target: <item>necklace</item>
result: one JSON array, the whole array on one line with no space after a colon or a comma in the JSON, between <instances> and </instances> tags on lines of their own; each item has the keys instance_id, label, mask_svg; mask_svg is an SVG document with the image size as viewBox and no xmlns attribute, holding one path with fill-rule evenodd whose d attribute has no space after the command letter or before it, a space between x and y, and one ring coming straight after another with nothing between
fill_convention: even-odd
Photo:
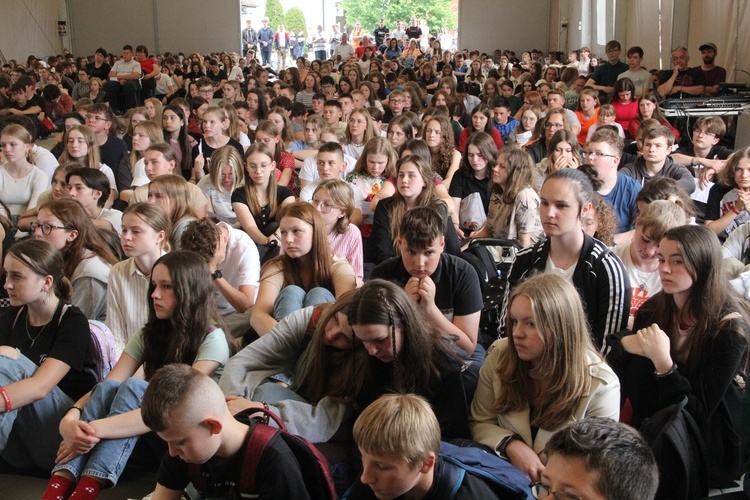
<instances>
[{"instance_id":1,"label":"necklace","mask_svg":"<svg viewBox=\"0 0 750 500\"><path fill-rule=\"evenodd\" d=\"M644 279L643 276L644 273L639 270L636 267L636 270L640 283L638 287L641 291L645 291L646 287L646 283L653 275L658 269L658 268L648 273Z\"/></svg>"},{"instance_id":2,"label":"necklace","mask_svg":"<svg viewBox=\"0 0 750 500\"><path fill-rule=\"evenodd\" d=\"M49 322L49 320L45 323L44 324L39 332L36 336L32 338L30 334L29 330L28 309L27 311L27 315L25 324L27 337L31 342L30 348L34 347L36 341L41 335Z\"/></svg>"}]
</instances>

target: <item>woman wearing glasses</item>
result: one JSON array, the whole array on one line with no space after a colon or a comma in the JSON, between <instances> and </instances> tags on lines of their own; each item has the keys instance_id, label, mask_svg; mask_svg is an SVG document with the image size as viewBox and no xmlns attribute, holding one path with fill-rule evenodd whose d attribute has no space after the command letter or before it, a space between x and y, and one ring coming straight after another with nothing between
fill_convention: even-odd
<instances>
[{"instance_id":1,"label":"woman wearing glasses","mask_svg":"<svg viewBox=\"0 0 750 500\"><path fill-rule=\"evenodd\" d=\"M69 305L72 293L71 284L64 274L63 256L49 243L39 240L27 239L14 244L5 259L4 266L7 277L4 288L8 291L11 307L0 316L0 457L22 471L49 471L54 466L60 440L57 424L75 401L92 388L96 382L93 369L95 364L91 349L87 319L77 307Z\"/></svg>"},{"instance_id":2,"label":"woman wearing glasses","mask_svg":"<svg viewBox=\"0 0 750 500\"><path fill-rule=\"evenodd\" d=\"M250 325L261 336L266 334L283 318L293 311L326 302L331 302L346 291L356 288L356 278L353 270L348 262L332 253L326 235L326 224L321 214L310 203L296 202L282 208L280 212L279 234L283 254L267 262L262 269L258 295L250 317Z\"/></svg>"},{"instance_id":3,"label":"woman wearing glasses","mask_svg":"<svg viewBox=\"0 0 750 500\"><path fill-rule=\"evenodd\" d=\"M525 149L532 157L535 164L540 163L548 154L551 142L553 137L558 130L571 130L569 121L563 109L559 108L553 108L548 111L546 116L542 120L542 124L538 124L531 138L526 144Z\"/></svg>"},{"instance_id":4,"label":"woman wearing glasses","mask_svg":"<svg viewBox=\"0 0 750 500\"><path fill-rule=\"evenodd\" d=\"M69 199L48 202L40 206L36 221L30 225L35 238L45 240L62 253L64 260L64 275L74 285L71 303L79 307L88 319L104 321L106 316L106 300L109 275L112 267L118 261L80 203Z\"/></svg>"},{"instance_id":5,"label":"woman wearing glasses","mask_svg":"<svg viewBox=\"0 0 750 500\"><path fill-rule=\"evenodd\" d=\"M281 236L278 232L278 211L285 205L294 202L294 195L290 189L285 186L277 184L274 173L276 165L273 152L263 142L259 141L252 145L245 154L244 185L235 189L232 193L231 199L232 207L242 228L257 245L278 244Z\"/></svg>"},{"instance_id":6,"label":"woman wearing glasses","mask_svg":"<svg viewBox=\"0 0 750 500\"><path fill-rule=\"evenodd\" d=\"M328 241L332 252L348 261L359 281L363 280L363 249L362 236L358 227L349 221L355 207L353 185L339 179L328 179L320 183L313 193L312 204L320 212L325 223L325 229L328 236Z\"/></svg>"}]
</instances>

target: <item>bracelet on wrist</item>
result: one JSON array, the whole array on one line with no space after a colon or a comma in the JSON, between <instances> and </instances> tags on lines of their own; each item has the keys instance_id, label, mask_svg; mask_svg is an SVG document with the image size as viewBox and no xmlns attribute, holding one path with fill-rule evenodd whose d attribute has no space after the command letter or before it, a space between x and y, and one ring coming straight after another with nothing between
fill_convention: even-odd
<instances>
[{"instance_id":1,"label":"bracelet on wrist","mask_svg":"<svg viewBox=\"0 0 750 500\"><path fill-rule=\"evenodd\" d=\"M657 378L667 377L666 376L670 375L676 371L677 367L677 363L673 363L670 369L664 372L660 372L656 369L655 368L654 373Z\"/></svg>"},{"instance_id":2,"label":"bracelet on wrist","mask_svg":"<svg viewBox=\"0 0 750 500\"><path fill-rule=\"evenodd\" d=\"M260 422L268 426L270 418L268 414L264 414ZM267 402L261 402L263 406L263 407L266 411L270 411L269 406Z\"/></svg>"},{"instance_id":3,"label":"bracelet on wrist","mask_svg":"<svg viewBox=\"0 0 750 500\"><path fill-rule=\"evenodd\" d=\"M83 410L83 408L77 405L72 405L72 406L68 408L68 412L73 409L75 409L79 411L80 416L82 416Z\"/></svg>"},{"instance_id":4,"label":"bracelet on wrist","mask_svg":"<svg viewBox=\"0 0 750 500\"><path fill-rule=\"evenodd\" d=\"M12 404L9 396L5 388L1 386L0 387L0 394L2 397L4 401L5 407L5 413L10 412L13 408L12 409Z\"/></svg>"},{"instance_id":5,"label":"bracelet on wrist","mask_svg":"<svg viewBox=\"0 0 750 500\"><path fill-rule=\"evenodd\" d=\"M515 440L522 440L521 436L517 434L512 435L507 437L502 440L498 449L500 456L507 457L507 448L510 443Z\"/></svg>"}]
</instances>

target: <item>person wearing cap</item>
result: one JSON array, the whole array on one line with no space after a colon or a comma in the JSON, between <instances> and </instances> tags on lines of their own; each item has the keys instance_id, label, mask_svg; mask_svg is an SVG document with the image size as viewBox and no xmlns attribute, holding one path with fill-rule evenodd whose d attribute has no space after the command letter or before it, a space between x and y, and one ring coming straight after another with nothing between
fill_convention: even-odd
<instances>
[{"instance_id":1,"label":"person wearing cap","mask_svg":"<svg viewBox=\"0 0 750 500\"><path fill-rule=\"evenodd\" d=\"M699 49L703 63L701 67L704 74L706 88L704 93L709 96L715 96L718 94L719 84L726 81L726 69L714 64L717 53L717 47L712 41L701 45Z\"/></svg>"},{"instance_id":2,"label":"person wearing cap","mask_svg":"<svg viewBox=\"0 0 750 500\"><path fill-rule=\"evenodd\" d=\"M690 58L687 48L681 46L674 49L671 54L672 58L673 70L666 70L659 72L659 85L657 91L661 98L665 98L680 99L684 97L701 96L705 93L705 80L703 72L699 67L691 68L688 66Z\"/></svg>"}]
</instances>

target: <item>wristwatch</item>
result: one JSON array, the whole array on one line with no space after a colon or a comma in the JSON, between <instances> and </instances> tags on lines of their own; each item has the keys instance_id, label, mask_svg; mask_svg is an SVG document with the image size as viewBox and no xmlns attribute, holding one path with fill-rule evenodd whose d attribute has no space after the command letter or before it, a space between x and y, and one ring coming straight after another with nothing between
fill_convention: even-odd
<instances>
[{"instance_id":1,"label":"wristwatch","mask_svg":"<svg viewBox=\"0 0 750 500\"><path fill-rule=\"evenodd\" d=\"M215 280L219 279L223 277L221 270L217 270L211 275L213 280Z\"/></svg>"}]
</instances>

